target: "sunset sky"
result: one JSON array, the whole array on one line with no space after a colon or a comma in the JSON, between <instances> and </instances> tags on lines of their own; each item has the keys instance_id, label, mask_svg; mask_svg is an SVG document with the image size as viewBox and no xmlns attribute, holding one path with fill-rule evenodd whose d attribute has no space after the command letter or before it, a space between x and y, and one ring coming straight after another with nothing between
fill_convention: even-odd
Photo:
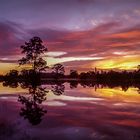
<instances>
[{"instance_id":1,"label":"sunset sky","mask_svg":"<svg viewBox=\"0 0 140 140\"><path fill-rule=\"evenodd\" d=\"M7 71L11 68L18 68L16 63L22 56L20 53L20 45L23 45L25 41L27 41L34 36L38 36L41 37L48 49L45 59L47 60L49 65L53 65L55 63L63 63L67 70L72 69L76 69L80 71L85 71L93 69L96 67L100 69L136 69L137 65L140 64L140 0L0 0L0 67L0 73L3 73Z\"/></svg>"}]
</instances>

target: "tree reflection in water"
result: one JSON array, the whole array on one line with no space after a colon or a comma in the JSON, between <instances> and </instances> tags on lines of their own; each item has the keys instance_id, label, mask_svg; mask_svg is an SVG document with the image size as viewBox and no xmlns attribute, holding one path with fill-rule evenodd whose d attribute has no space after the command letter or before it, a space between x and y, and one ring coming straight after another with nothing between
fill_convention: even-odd
<instances>
[{"instance_id":1,"label":"tree reflection in water","mask_svg":"<svg viewBox=\"0 0 140 140\"><path fill-rule=\"evenodd\" d=\"M48 90L44 87L43 87L40 85L36 83L30 83L29 85L25 82L26 83L21 83L21 87L24 88L28 88L28 92L29 91L27 96L19 95L18 99L19 103L20 101L23 105L22 109L21 107L20 115L24 117L24 118L29 120L29 121L32 125L36 125L40 123L42 119L42 118L45 114L46 112L47 114L47 110L46 110L41 106L42 102L46 100L46 94L50 91ZM65 86L61 84L57 85L52 86L52 87L51 91L56 95L60 95L64 92Z\"/></svg>"},{"instance_id":2,"label":"tree reflection in water","mask_svg":"<svg viewBox=\"0 0 140 140\"><path fill-rule=\"evenodd\" d=\"M28 94L24 95L22 94L18 96L18 100L23 106L20 111L20 116L21 116L28 120L32 125L36 125L40 123L42 121L42 117L47 113L47 111L42 105L42 104L46 99L46 95L49 91L50 90L42 86L39 78L35 77L31 79L24 79L20 81L14 80L13 80L10 78L9 78L4 81L3 82L3 86L7 87L16 88L20 85L20 86L22 89L26 89L28 90ZM65 86L61 83L56 83L51 86L51 92L56 95L60 95L63 94L64 90L65 90Z\"/></svg>"},{"instance_id":3,"label":"tree reflection in water","mask_svg":"<svg viewBox=\"0 0 140 140\"><path fill-rule=\"evenodd\" d=\"M60 84L56 85L52 86L52 87L51 91L56 95L60 95L64 93L65 87L63 84Z\"/></svg>"},{"instance_id":4,"label":"tree reflection in water","mask_svg":"<svg viewBox=\"0 0 140 140\"><path fill-rule=\"evenodd\" d=\"M41 106L42 102L46 100L46 94L48 91L44 88L40 86L31 86L30 84L29 89L29 96L27 96L19 95L18 100L20 102L24 105L21 109L20 114L22 116L26 119L30 120L29 121L32 125L36 125L40 123L42 119L42 115L43 117L46 112L47 114L47 111Z\"/></svg>"},{"instance_id":5,"label":"tree reflection in water","mask_svg":"<svg viewBox=\"0 0 140 140\"><path fill-rule=\"evenodd\" d=\"M18 96L18 101L23 105L21 108L20 112L20 116L21 116L28 120L32 125L36 125L40 123L41 122L43 117L47 111L42 105L42 104L46 99L47 93L51 90L52 93L56 95L60 95L64 93L65 89L64 83L67 81L44 81L44 85L51 85L51 89L49 89L46 88L41 85L42 83L39 77L32 76L32 79L30 75L30 78L24 78L21 80L14 79L9 77L3 81L3 86L9 87L16 88L19 86L24 89L26 89L28 90L28 94L24 95L23 94ZM133 87L138 89L138 93L140 93L140 85L139 83L127 82L121 82L123 83L117 82L104 82L100 83L92 81L81 80L79 81L72 80L67 82L69 83L71 89L76 88L77 88L78 84L82 86L83 88L90 87L94 87L96 91L97 88L103 88L107 87L110 88L121 87L123 91L127 91L129 87Z\"/></svg>"}]
</instances>

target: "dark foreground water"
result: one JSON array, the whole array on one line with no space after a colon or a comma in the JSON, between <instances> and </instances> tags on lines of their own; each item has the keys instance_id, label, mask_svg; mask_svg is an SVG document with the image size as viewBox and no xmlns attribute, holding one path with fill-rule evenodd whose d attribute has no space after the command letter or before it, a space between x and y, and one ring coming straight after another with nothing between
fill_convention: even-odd
<instances>
[{"instance_id":1,"label":"dark foreground water","mask_svg":"<svg viewBox=\"0 0 140 140\"><path fill-rule=\"evenodd\" d=\"M49 91L46 95L47 99L42 102L42 107L48 112L43 114L40 123L36 125L32 125L28 119L20 115L21 109L24 106L18 100L19 95L22 95L26 97L29 96L27 89L5 87L4 88L1 83L0 88L0 140L57 140L55 139L62 140L140 140L140 96L139 92L137 88L130 87L127 91L123 92L121 88L117 87L112 89L106 87L102 88L88 87L85 88L79 85L75 88L71 89L68 84L65 84L65 89L64 93L60 95L56 95ZM44 87L47 85L43 85Z\"/></svg>"}]
</instances>

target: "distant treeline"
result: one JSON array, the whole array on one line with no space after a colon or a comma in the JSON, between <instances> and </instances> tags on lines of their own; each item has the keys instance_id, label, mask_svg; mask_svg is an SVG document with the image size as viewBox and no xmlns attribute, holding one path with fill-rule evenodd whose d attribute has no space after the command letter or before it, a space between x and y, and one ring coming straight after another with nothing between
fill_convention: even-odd
<instances>
[{"instance_id":1,"label":"distant treeline","mask_svg":"<svg viewBox=\"0 0 140 140\"><path fill-rule=\"evenodd\" d=\"M95 90L99 88L111 88L120 87L123 91L127 91L129 87L139 88L138 89L138 93L140 93L140 83L139 79L131 79L125 80L119 79L115 80L107 79L104 80L104 79L100 77L100 78L95 80L91 79L78 79L70 78L70 75L63 76L66 78L62 78L62 76L60 79L56 78L58 79L52 78L54 79L41 78L37 75L26 75L26 77L19 75L17 77L15 75L5 76L3 81L2 82L3 86L7 87L16 88L19 86L24 89L28 88L29 87L34 87L42 85L49 85L52 87L52 91L55 93L59 93L55 91L61 91L60 94L61 94L63 90L64 93L64 83L69 83L70 89L77 88L79 84L81 86L84 88L88 87L92 87L96 89ZM43 73L42 77L44 75Z\"/></svg>"},{"instance_id":2,"label":"distant treeline","mask_svg":"<svg viewBox=\"0 0 140 140\"><path fill-rule=\"evenodd\" d=\"M19 72L20 71L14 70L10 70L10 72L3 76L1 76L1 82L3 82L3 85L13 87L13 88L18 86L18 83L23 83L19 85L21 85L24 87L34 84L35 85L39 85L43 84L50 85L62 85L66 82L70 84L70 88L77 88L78 84L79 84L84 87L93 87L98 88L107 87L112 88L116 87L120 87L125 91L130 87L138 87L136 88L140 89L140 70L130 71L121 71L119 72L111 70L107 72L105 71L91 71L78 73L76 70L71 70L69 74L67 75L66 75L63 73L57 73L53 72L49 73L37 72L33 70L23 70Z\"/></svg>"},{"instance_id":3,"label":"distant treeline","mask_svg":"<svg viewBox=\"0 0 140 140\"><path fill-rule=\"evenodd\" d=\"M35 78L39 78L43 80L77 80L85 80L102 81L140 81L140 70L130 71L116 71L112 70L108 71L98 70L100 71L94 71L82 72L78 74L79 73L75 70L70 70L70 73L68 75L64 75L66 74L60 72L60 73L52 71L51 73L35 72L35 71L31 69L32 70L23 70L19 72L20 71L14 70L10 70L10 72L5 75L1 76L0 77L1 80L10 79L16 79L14 78L21 79L32 79L33 77Z\"/></svg>"}]
</instances>

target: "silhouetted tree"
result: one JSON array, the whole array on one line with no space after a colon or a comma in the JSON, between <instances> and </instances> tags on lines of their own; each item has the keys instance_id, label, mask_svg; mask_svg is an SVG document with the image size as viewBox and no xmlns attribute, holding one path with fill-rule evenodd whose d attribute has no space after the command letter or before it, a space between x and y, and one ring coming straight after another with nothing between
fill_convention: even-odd
<instances>
[{"instance_id":1,"label":"silhouetted tree","mask_svg":"<svg viewBox=\"0 0 140 140\"><path fill-rule=\"evenodd\" d=\"M65 71L64 66L61 64L55 64L52 68L55 73L58 74L64 75Z\"/></svg>"},{"instance_id":2,"label":"silhouetted tree","mask_svg":"<svg viewBox=\"0 0 140 140\"><path fill-rule=\"evenodd\" d=\"M78 72L75 70L70 70L70 78L78 78Z\"/></svg>"},{"instance_id":3,"label":"silhouetted tree","mask_svg":"<svg viewBox=\"0 0 140 140\"><path fill-rule=\"evenodd\" d=\"M18 74L19 74L17 70L10 70L10 72L5 75L3 83L3 86L8 86L14 88L18 87Z\"/></svg>"},{"instance_id":4,"label":"silhouetted tree","mask_svg":"<svg viewBox=\"0 0 140 140\"><path fill-rule=\"evenodd\" d=\"M140 65L137 66L138 71L140 71Z\"/></svg>"},{"instance_id":5,"label":"silhouetted tree","mask_svg":"<svg viewBox=\"0 0 140 140\"><path fill-rule=\"evenodd\" d=\"M13 69L14 70L10 70L10 72L5 75L8 76L12 78L17 78L18 76L18 71Z\"/></svg>"},{"instance_id":6,"label":"silhouetted tree","mask_svg":"<svg viewBox=\"0 0 140 140\"><path fill-rule=\"evenodd\" d=\"M32 68L35 72L43 70L46 68L47 62L41 57L43 57L42 54L44 54L47 50L47 48L43 45L43 41L38 37L34 37L30 39L29 42L25 42L25 44L21 46L22 52L24 55L25 53L25 57L23 57L23 58L19 60L19 64L21 65L28 64L32 65Z\"/></svg>"}]
</instances>

